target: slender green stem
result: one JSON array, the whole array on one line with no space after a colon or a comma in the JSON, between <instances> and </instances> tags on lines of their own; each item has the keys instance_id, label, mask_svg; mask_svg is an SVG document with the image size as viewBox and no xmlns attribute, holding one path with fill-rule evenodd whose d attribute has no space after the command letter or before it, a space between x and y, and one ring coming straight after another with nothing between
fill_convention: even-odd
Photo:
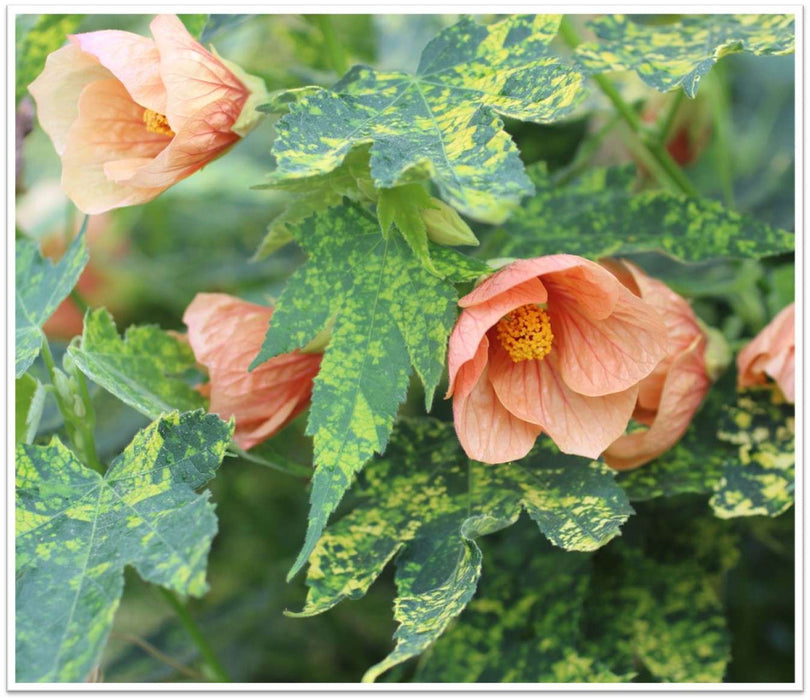
<instances>
[{"instance_id":1,"label":"slender green stem","mask_svg":"<svg viewBox=\"0 0 810 700\"><path fill-rule=\"evenodd\" d=\"M90 306L79 291L75 287L70 293L70 297L78 307L82 314L86 313Z\"/></svg>"},{"instance_id":2,"label":"slender green stem","mask_svg":"<svg viewBox=\"0 0 810 700\"><path fill-rule=\"evenodd\" d=\"M682 193L691 196L697 196L697 192L691 183L663 146L642 122L635 110L621 96L618 90L606 76L601 74L596 74L591 77L601 90L610 100L631 129L640 147L646 150L659 167L652 172L661 182ZM575 48L580 42L579 37L567 18L563 18L560 27L560 35L571 48Z\"/></svg>"},{"instance_id":3,"label":"slender green stem","mask_svg":"<svg viewBox=\"0 0 810 700\"><path fill-rule=\"evenodd\" d=\"M212 680L217 682L228 683L232 681L229 675L216 656L212 648L198 626L191 616L185 604L171 591L159 586L159 591L175 613L197 647L206 665Z\"/></svg>"},{"instance_id":4,"label":"slender green stem","mask_svg":"<svg viewBox=\"0 0 810 700\"><path fill-rule=\"evenodd\" d=\"M670 134L676 117L682 102L685 96L683 90L679 89L674 92L667 109L659 124L657 132L659 142L665 144Z\"/></svg>"},{"instance_id":5,"label":"slender green stem","mask_svg":"<svg viewBox=\"0 0 810 700\"><path fill-rule=\"evenodd\" d=\"M714 161L725 203L730 209L734 207L733 175L731 165L731 151L729 127L731 122L730 118L729 97L723 75L724 68L722 64L718 64L707 77L711 94L710 100L715 142Z\"/></svg>"},{"instance_id":6,"label":"slender green stem","mask_svg":"<svg viewBox=\"0 0 810 700\"><path fill-rule=\"evenodd\" d=\"M335 33L331 17L328 15L313 15L312 19L320 30L323 36L325 44L325 49L331 65L337 75L342 76L348 69L348 64L346 56L342 46Z\"/></svg>"},{"instance_id":7,"label":"slender green stem","mask_svg":"<svg viewBox=\"0 0 810 700\"><path fill-rule=\"evenodd\" d=\"M611 117L600 129L590 136L586 138L578 150L574 159L569 165L555 173L552 178L556 185L563 185L568 183L588 166L592 157L606 137L614 128L621 118L620 114L614 113Z\"/></svg>"},{"instance_id":8,"label":"slender green stem","mask_svg":"<svg viewBox=\"0 0 810 700\"><path fill-rule=\"evenodd\" d=\"M295 461L273 450L270 456L252 454L238 447L235 443L231 443L228 448L230 453L246 461L264 466L295 477L311 478L313 472L311 468ZM264 452L269 452L269 448L266 445L263 449Z\"/></svg>"}]
</instances>

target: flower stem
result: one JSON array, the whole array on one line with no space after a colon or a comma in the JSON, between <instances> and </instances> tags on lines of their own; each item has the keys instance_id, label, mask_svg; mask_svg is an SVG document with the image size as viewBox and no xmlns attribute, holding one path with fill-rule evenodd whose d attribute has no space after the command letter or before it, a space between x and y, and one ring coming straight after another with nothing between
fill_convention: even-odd
<instances>
[{"instance_id":1,"label":"flower stem","mask_svg":"<svg viewBox=\"0 0 810 700\"><path fill-rule=\"evenodd\" d=\"M216 656L212 648L191 615L186 605L171 591L163 587L159 587L160 592L177 616L183 626L197 647L206 665L206 672L214 682L228 683L232 681L229 675Z\"/></svg>"},{"instance_id":2,"label":"flower stem","mask_svg":"<svg viewBox=\"0 0 810 700\"><path fill-rule=\"evenodd\" d=\"M624 100L616 87L605 75L596 74L591 76L595 83L608 98L631 129L639 147L650 156L650 161L655 163L653 173L660 182L686 195L696 197L698 193L681 169L668 153L665 148L642 122L635 110ZM569 47L574 48L581 42L577 34L567 17L560 23L560 35Z\"/></svg>"},{"instance_id":3,"label":"flower stem","mask_svg":"<svg viewBox=\"0 0 810 700\"><path fill-rule=\"evenodd\" d=\"M678 111L685 95L684 90L676 90L673 95L669 104L666 112L660 121L658 127L658 139L660 143L665 144L673 126Z\"/></svg>"}]
</instances>

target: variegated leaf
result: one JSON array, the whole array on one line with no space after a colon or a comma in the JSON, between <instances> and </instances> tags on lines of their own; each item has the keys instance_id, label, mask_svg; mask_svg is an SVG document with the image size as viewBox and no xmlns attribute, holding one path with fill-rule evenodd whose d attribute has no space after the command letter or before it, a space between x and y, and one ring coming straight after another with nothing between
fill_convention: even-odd
<instances>
[{"instance_id":1,"label":"variegated leaf","mask_svg":"<svg viewBox=\"0 0 810 700\"><path fill-rule=\"evenodd\" d=\"M314 461L317 468L312 481L310 521L305 543L290 575L294 575L306 561L323 529L357 471L375 453L384 451L400 403L405 398L412 364L424 385L428 406L444 367L447 337L455 321L457 294L453 285L427 272L405 242L396 235L383 239L376 219L355 206L344 206L316 214L293 229L296 239L308 252L310 261L291 276L277 304L269 331L253 367L274 356L306 346L323 328L331 328L331 338L315 383L307 432L314 436ZM478 274L487 267L437 245L430 254L436 265L452 276Z\"/></svg>"},{"instance_id":2,"label":"variegated leaf","mask_svg":"<svg viewBox=\"0 0 810 700\"><path fill-rule=\"evenodd\" d=\"M458 445L452 426L428 419L401 422L385 457L370 462L354 495L362 500L353 511L329 526L310 557L308 577L309 594L302 615L313 615L327 610L345 598L361 598L389 561L397 557L395 617L400 624L395 636L398 645L388 657L367 671L364 680L371 681L387 670L421 652L442 633L473 596L481 567L481 553L474 539L513 524L524 510L552 543L569 550L593 551L615 537L632 511L621 489L616 485L611 471L602 465L559 454L541 446L522 462L487 466L467 459Z\"/></svg>"},{"instance_id":3,"label":"variegated leaf","mask_svg":"<svg viewBox=\"0 0 810 700\"><path fill-rule=\"evenodd\" d=\"M103 308L87 312L82 338L68 348L68 354L80 370L96 383L148 417L154 418L173 410L187 411L202 407L204 398L179 376L195 367L194 354L188 344L154 326L134 326L129 328L123 338L119 336L111 315Z\"/></svg>"},{"instance_id":4,"label":"variegated leaf","mask_svg":"<svg viewBox=\"0 0 810 700\"><path fill-rule=\"evenodd\" d=\"M594 72L632 70L648 85L663 92L681 87L689 97L695 97L700 79L709 72L714 64L725 55L743 51L757 55L782 55L794 52L795 34L794 16L781 14L755 15L704 14L697 16L687 16L669 24L641 24L621 15L602 17L591 22L590 26L597 36L597 42L580 45L576 51L576 57L587 70Z\"/></svg>"},{"instance_id":5,"label":"variegated leaf","mask_svg":"<svg viewBox=\"0 0 810 700\"><path fill-rule=\"evenodd\" d=\"M18 682L81 682L97 662L108 635L123 589L123 566L133 565L143 578L186 595L201 596L207 589L205 574L208 553L217 525L208 491L198 495L195 491L212 478L225 453L233 430L216 416L199 413L168 414L138 433L122 454L113 461L105 477L87 468L55 437L48 446L18 446L16 456L16 665Z\"/></svg>"},{"instance_id":6,"label":"variegated leaf","mask_svg":"<svg viewBox=\"0 0 810 700\"><path fill-rule=\"evenodd\" d=\"M549 44L558 32L560 17L555 15L512 16L485 27L468 18L443 31L425 47L415 76L401 72L381 72L365 66L355 66L332 89L306 93L277 124L278 137L273 146L278 168L271 174L270 185L330 173L357 146L371 143L371 173L378 188L390 188L428 177L435 182L443 199L460 211L482 221L501 222L517 204L521 196L531 192L531 184L524 173L518 150L504 130L499 115L540 123L553 122L567 115L582 96L582 74L550 55Z\"/></svg>"},{"instance_id":7,"label":"variegated leaf","mask_svg":"<svg viewBox=\"0 0 810 700\"><path fill-rule=\"evenodd\" d=\"M773 395L769 389L750 390L739 397L737 404L728 408L717 434L719 439L732 445L732 456L725 460L721 480L715 485L715 493L710 502L716 516L723 518L759 515L776 516L788 509L794 502L795 432L794 406Z\"/></svg>"},{"instance_id":8,"label":"variegated leaf","mask_svg":"<svg viewBox=\"0 0 810 700\"><path fill-rule=\"evenodd\" d=\"M42 330L43 325L73 289L88 259L83 232L73 241L57 264L53 264L42 255L36 242L26 239L17 239L16 244L16 302L15 306L16 330L16 377L20 377L31 365L38 356L44 336Z\"/></svg>"},{"instance_id":9,"label":"variegated leaf","mask_svg":"<svg viewBox=\"0 0 810 700\"><path fill-rule=\"evenodd\" d=\"M502 228L507 237L498 250L501 256L524 257L563 253L594 257L644 251L661 251L682 260L695 261L721 257L758 258L794 250L794 234L770 226L723 207L719 202L691 198L658 190L633 194L632 189L634 177L632 168L593 169L577 181L563 186L556 186L541 164L531 168L529 172L536 186L536 194L525 201Z\"/></svg>"},{"instance_id":10,"label":"variegated leaf","mask_svg":"<svg viewBox=\"0 0 810 700\"><path fill-rule=\"evenodd\" d=\"M586 646L588 653L608 664L615 673L633 673L641 663L658 681L720 683L730 656L730 641L722 606L713 576L694 561L682 559L675 563L662 563L646 556L639 550L620 542L609 552L613 556L594 572L589 599L585 613L588 627L596 632Z\"/></svg>"}]
</instances>

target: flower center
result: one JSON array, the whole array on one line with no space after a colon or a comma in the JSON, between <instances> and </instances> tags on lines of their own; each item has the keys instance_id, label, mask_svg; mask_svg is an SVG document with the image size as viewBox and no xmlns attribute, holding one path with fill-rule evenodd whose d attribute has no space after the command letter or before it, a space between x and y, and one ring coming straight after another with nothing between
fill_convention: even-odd
<instances>
[{"instance_id":1,"label":"flower center","mask_svg":"<svg viewBox=\"0 0 810 700\"><path fill-rule=\"evenodd\" d=\"M550 319L545 310L534 304L528 304L515 309L501 319L496 326L496 334L502 345L514 362L519 362L534 359L542 359L551 351L553 336Z\"/></svg>"},{"instance_id":2,"label":"flower center","mask_svg":"<svg viewBox=\"0 0 810 700\"><path fill-rule=\"evenodd\" d=\"M145 124L148 132L174 137L175 133L170 127L166 116L149 109L146 109L143 114L143 121Z\"/></svg>"}]
</instances>

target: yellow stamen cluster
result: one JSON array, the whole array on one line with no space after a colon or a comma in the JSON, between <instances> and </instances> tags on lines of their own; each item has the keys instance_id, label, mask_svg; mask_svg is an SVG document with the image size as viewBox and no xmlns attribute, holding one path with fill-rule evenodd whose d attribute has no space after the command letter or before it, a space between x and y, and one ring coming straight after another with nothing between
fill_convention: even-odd
<instances>
[{"instance_id":1,"label":"yellow stamen cluster","mask_svg":"<svg viewBox=\"0 0 810 700\"><path fill-rule=\"evenodd\" d=\"M549 316L545 310L534 304L529 304L517 308L501 319L496 326L496 334L502 345L514 362L519 362L534 359L542 359L551 351L553 335Z\"/></svg>"},{"instance_id":2,"label":"yellow stamen cluster","mask_svg":"<svg viewBox=\"0 0 810 700\"><path fill-rule=\"evenodd\" d=\"M150 109L146 109L143 114L143 121L145 124L148 132L174 137L175 133L170 127L166 116Z\"/></svg>"}]
</instances>

